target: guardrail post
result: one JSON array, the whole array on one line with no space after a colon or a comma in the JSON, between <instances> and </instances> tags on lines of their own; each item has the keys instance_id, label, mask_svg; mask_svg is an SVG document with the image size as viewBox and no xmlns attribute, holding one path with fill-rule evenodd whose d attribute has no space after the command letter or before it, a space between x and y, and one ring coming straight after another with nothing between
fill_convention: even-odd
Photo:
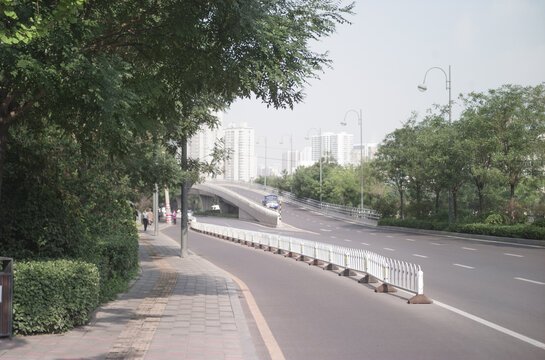
<instances>
[{"instance_id":1,"label":"guardrail post","mask_svg":"<svg viewBox=\"0 0 545 360\"><path fill-rule=\"evenodd\" d=\"M355 276L357 275L354 271L350 269L350 255L347 251L345 254L344 261L344 263L345 269L337 275L342 276Z\"/></svg>"},{"instance_id":2,"label":"guardrail post","mask_svg":"<svg viewBox=\"0 0 545 360\"><path fill-rule=\"evenodd\" d=\"M324 270L337 270L340 268L334 264L333 263L333 252L332 248L329 248L328 257L328 265L324 266L323 269Z\"/></svg>"},{"instance_id":3,"label":"guardrail post","mask_svg":"<svg viewBox=\"0 0 545 360\"><path fill-rule=\"evenodd\" d=\"M375 277L370 275L369 272L369 256L367 252L365 252L364 255L364 272L367 274L357 282L362 283L366 283L364 284L371 283L377 283L378 281Z\"/></svg>"},{"instance_id":4,"label":"guardrail post","mask_svg":"<svg viewBox=\"0 0 545 360\"><path fill-rule=\"evenodd\" d=\"M293 243L291 238L290 237L289 244L289 250L287 254L286 253L285 257L295 258L298 257L296 253L293 250Z\"/></svg>"},{"instance_id":5,"label":"guardrail post","mask_svg":"<svg viewBox=\"0 0 545 360\"><path fill-rule=\"evenodd\" d=\"M307 256L304 255L304 242L301 241L300 246L300 256L295 260L299 261L303 261L306 262L310 260Z\"/></svg>"},{"instance_id":6,"label":"guardrail post","mask_svg":"<svg viewBox=\"0 0 545 360\"><path fill-rule=\"evenodd\" d=\"M423 290L424 285L423 284L423 274L422 270L419 270L417 275L417 279L418 293L410 299L408 301L409 304L432 304L433 300L424 295Z\"/></svg>"},{"instance_id":7,"label":"guardrail post","mask_svg":"<svg viewBox=\"0 0 545 360\"><path fill-rule=\"evenodd\" d=\"M309 266L312 265L321 266L324 264L323 261L322 261L318 259L317 250L317 245L315 242L314 248L313 255L314 253L314 258L310 263L309 261Z\"/></svg>"},{"instance_id":8,"label":"guardrail post","mask_svg":"<svg viewBox=\"0 0 545 360\"><path fill-rule=\"evenodd\" d=\"M387 262L383 262L383 284L378 286L375 290L376 293L378 293L397 292L397 289L392 286L389 282L390 281L389 276L389 265Z\"/></svg>"}]
</instances>

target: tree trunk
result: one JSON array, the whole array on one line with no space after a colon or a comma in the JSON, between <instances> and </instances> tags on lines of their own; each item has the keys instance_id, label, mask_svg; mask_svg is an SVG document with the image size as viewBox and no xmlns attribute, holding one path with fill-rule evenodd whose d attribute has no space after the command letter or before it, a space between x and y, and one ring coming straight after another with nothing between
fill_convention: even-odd
<instances>
[{"instance_id":1,"label":"tree trunk","mask_svg":"<svg viewBox=\"0 0 545 360\"><path fill-rule=\"evenodd\" d=\"M2 189L3 169L6 158L7 153L7 149L8 133L9 125L5 123L0 119L0 198L1 200Z\"/></svg>"},{"instance_id":2,"label":"tree trunk","mask_svg":"<svg viewBox=\"0 0 545 360\"><path fill-rule=\"evenodd\" d=\"M400 215L401 219L404 219L404 193L402 189L399 190L400 198Z\"/></svg>"},{"instance_id":3,"label":"tree trunk","mask_svg":"<svg viewBox=\"0 0 545 360\"><path fill-rule=\"evenodd\" d=\"M454 218L454 222L458 222L457 203L457 193L458 187L454 187L452 190L453 211Z\"/></svg>"},{"instance_id":4,"label":"tree trunk","mask_svg":"<svg viewBox=\"0 0 545 360\"><path fill-rule=\"evenodd\" d=\"M182 182L181 191L181 212L182 210L181 219L181 250L180 255L183 259L188 256L188 217L187 213L188 207L188 202L189 180L186 175L186 179ZM187 138L184 136L181 142L181 154L182 152L181 161L182 170L186 172L188 171Z\"/></svg>"},{"instance_id":5,"label":"tree trunk","mask_svg":"<svg viewBox=\"0 0 545 360\"><path fill-rule=\"evenodd\" d=\"M509 213L510 223L513 224L515 219L514 218L515 198L515 183L510 183L510 194Z\"/></svg>"},{"instance_id":6,"label":"tree trunk","mask_svg":"<svg viewBox=\"0 0 545 360\"><path fill-rule=\"evenodd\" d=\"M435 213L437 214L439 213L440 203L440 189L439 189L435 191Z\"/></svg>"}]
</instances>

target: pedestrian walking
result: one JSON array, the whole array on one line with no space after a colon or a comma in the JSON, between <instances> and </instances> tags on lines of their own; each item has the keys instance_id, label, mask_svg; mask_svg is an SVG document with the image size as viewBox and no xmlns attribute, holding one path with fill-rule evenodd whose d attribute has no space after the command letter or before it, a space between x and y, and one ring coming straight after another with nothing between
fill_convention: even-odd
<instances>
[{"instance_id":1,"label":"pedestrian walking","mask_svg":"<svg viewBox=\"0 0 545 360\"><path fill-rule=\"evenodd\" d=\"M176 224L177 214L178 213L174 210L173 212L172 210L172 220L173 224Z\"/></svg>"},{"instance_id":2,"label":"pedestrian walking","mask_svg":"<svg viewBox=\"0 0 545 360\"><path fill-rule=\"evenodd\" d=\"M144 231L146 231L149 223L149 219L150 213L149 214L147 207L142 214L142 219L144 227Z\"/></svg>"}]
</instances>

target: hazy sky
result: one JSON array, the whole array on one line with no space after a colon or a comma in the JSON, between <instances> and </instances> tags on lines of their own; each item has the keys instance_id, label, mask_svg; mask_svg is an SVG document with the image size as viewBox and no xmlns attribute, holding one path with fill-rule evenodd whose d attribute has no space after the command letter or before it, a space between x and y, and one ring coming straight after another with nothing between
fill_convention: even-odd
<instances>
[{"instance_id":1,"label":"hazy sky","mask_svg":"<svg viewBox=\"0 0 545 360\"><path fill-rule=\"evenodd\" d=\"M306 99L292 110L277 110L268 108L257 100L239 100L224 115L224 124L245 122L256 131L258 165L264 163L264 137L267 137L269 167L280 167L281 152L289 149L289 137L293 135L293 148L299 150L311 144L305 138L311 128L320 128L324 131L354 133L354 143L360 143L360 130L355 113L346 111L363 109L363 142L381 142L385 135L396 129L415 111L422 115L434 104L447 104L448 92L445 87L446 76L439 70L429 71L426 81L429 90L423 93L417 89L429 67L438 66L447 71L451 64L452 99L456 100L459 94L496 88L504 84L535 85L545 81L545 0L415 0L369 1L356 0L355 15L348 17L352 24L339 25L336 33L312 46L317 51L328 51L333 64L320 75L320 80L312 80L305 89ZM461 108L455 104L453 108L453 120L457 118ZM348 126L339 125L346 115Z\"/></svg>"}]
</instances>

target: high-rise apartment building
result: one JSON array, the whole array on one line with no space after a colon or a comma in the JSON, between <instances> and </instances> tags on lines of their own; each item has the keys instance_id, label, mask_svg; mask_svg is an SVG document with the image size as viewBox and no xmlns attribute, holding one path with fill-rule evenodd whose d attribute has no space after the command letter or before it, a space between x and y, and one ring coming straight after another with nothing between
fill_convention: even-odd
<instances>
[{"instance_id":1,"label":"high-rise apartment building","mask_svg":"<svg viewBox=\"0 0 545 360\"><path fill-rule=\"evenodd\" d=\"M353 134L343 133L336 134L328 132L320 135L311 136L312 158L312 162L318 162L320 158L320 151L322 158L334 160L340 165L350 164L353 145Z\"/></svg>"},{"instance_id":2,"label":"high-rise apartment building","mask_svg":"<svg viewBox=\"0 0 545 360\"><path fill-rule=\"evenodd\" d=\"M282 170L286 170L289 175L293 174L299 165L300 153L299 151L296 150L292 151L282 152Z\"/></svg>"},{"instance_id":3,"label":"high-rise apartment building","mask_svg":"<svg viewBox=\"0 0 545 360\"><path fill-rule=\"evenodd\" d=\"M255 151L255 141L254 128L249 128L245 122L237 126L231 123L224 131L224 137L225 147L230 153L229 158L224 161L224 179L232 181L249 181L256 177L256 163L254 155Z\"/></svg>"},{"instance_id":4,"label":"high-rise apartment building","mask_svg":"<svg viewBox=\"0 0 545 360\"><path fill-rule=\"evenodd\" d=\"M189 139L188 144L188 157L192 159L198 160L201 162L206 162L210 163L212 160L212 156L215 144L221 139L221 130L216 128L217 129L210 129L208 126L202 129ZM214 115L221 121L223 113L215 113Z\"/></svg>"},{"instance_id":5,"label":"high-rise apartment building","mask_svg":"<svg viewBox=\"0 0 545 360\"><path fill-rule=\"evenodd\" d=\"M363 161L369 161L375 158L375 153L377 152L379 144L377 143L364 143L363 146L360 144L354 144L352 151L352 164L358 165L360 162L361 153L363 153Z\"/></svg>"}]
</instances>

